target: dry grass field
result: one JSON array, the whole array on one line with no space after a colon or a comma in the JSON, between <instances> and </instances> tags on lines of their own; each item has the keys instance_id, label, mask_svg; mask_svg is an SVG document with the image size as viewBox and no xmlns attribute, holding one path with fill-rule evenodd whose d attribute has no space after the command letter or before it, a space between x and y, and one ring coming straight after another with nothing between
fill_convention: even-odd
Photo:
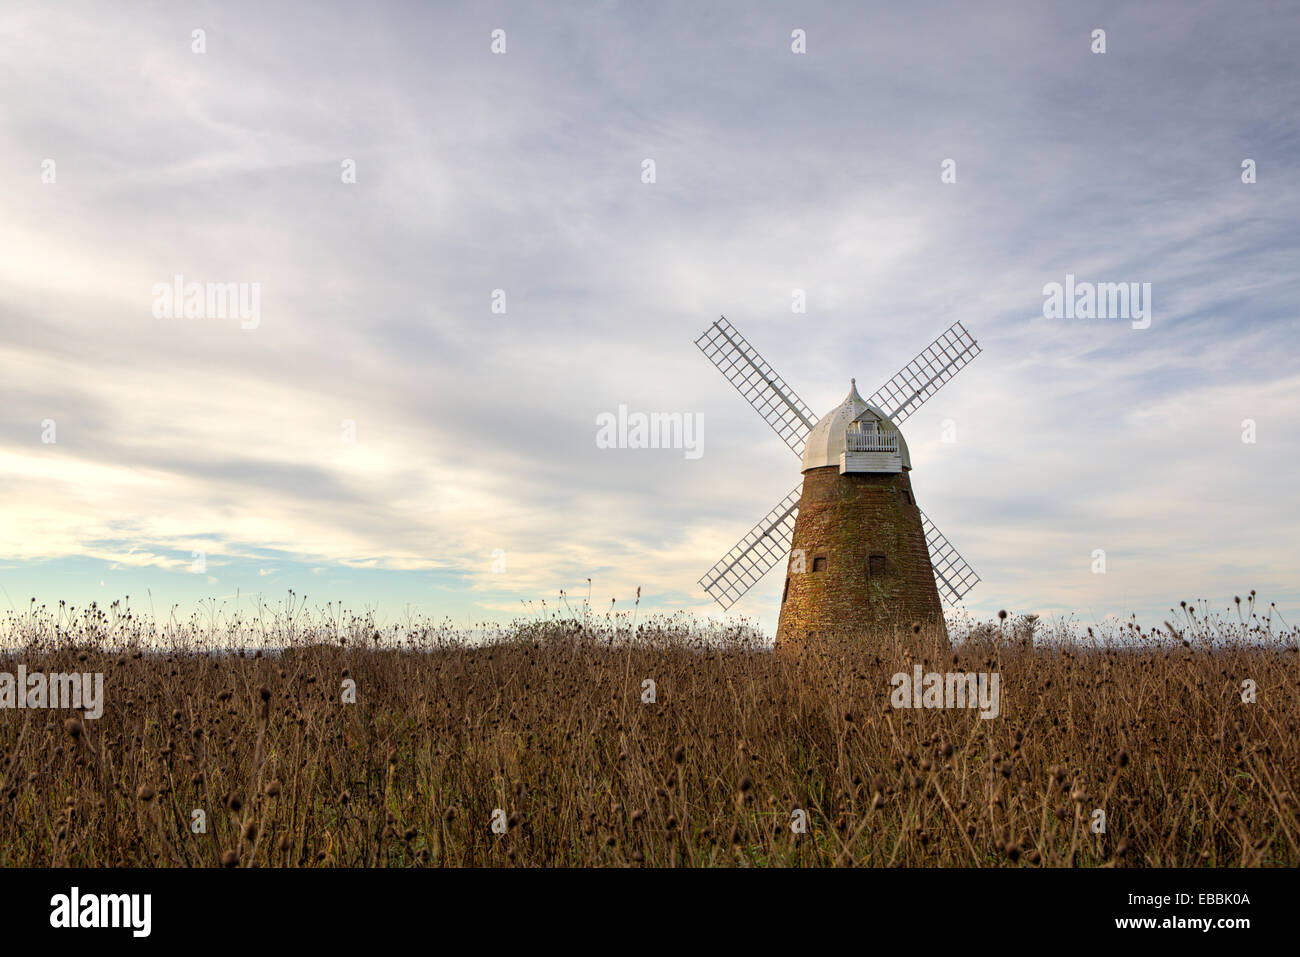
<instances>
[{"instance_id":1,"label":"dry grass field","mask_svg":"<svg viewBox=\"0 0 1300 957\"><path fill-rule=\"evenodd\" d=\"M473 644L449 625L376 629L369 620L290 611L259 621L215 620L159 625L121 610L34 608L5 622L0 671L104 673L104 713L96 721L53 710L0 710L0 866L322 867L487 866L971 866L1031 867L1296 866L1300 861L1297 635L1249 613L1207 621L1194 610L1152 632L1130 625L1107 635L1030 632L1024 620L954 628L952 644L924 634L859 636L795 657L764 650L751 632L662 617L641 623L585 613L521 621L487 644ZM924 671L998 673L1001 713L991 720L965 708L907 710L891 707L891 675ZM1253 703L1241 700L1247 678L1256 689ZM269 650L239 651L254 637Z\"/></svg>"}]
</instances>

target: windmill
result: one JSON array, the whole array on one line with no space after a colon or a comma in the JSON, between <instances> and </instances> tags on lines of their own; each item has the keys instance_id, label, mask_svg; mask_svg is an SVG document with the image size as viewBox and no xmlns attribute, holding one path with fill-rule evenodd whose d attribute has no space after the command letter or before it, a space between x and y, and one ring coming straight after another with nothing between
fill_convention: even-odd
<instances>
[{"instance_id":1,"label":"windmill","mask_svg":"<svg viewBox=\"0 0 1300 957\"><path fill-rule=\"evenodd\" d=\"M858 393L853 379L847 399L820 420L724 316L702 333L695 344L757 411L801 461L802 480L700 579L699 583L726 611L778 562L788 560L776 640L778 646L799 645L819 635L868 626L909 625L916 621L944 626L940 590L951 603L961 600L980 579L934 524L916 505L910 482L911 458L899 426L982 350L960 323L955 323L865 401Z\"/></svg>"}]
</instances>

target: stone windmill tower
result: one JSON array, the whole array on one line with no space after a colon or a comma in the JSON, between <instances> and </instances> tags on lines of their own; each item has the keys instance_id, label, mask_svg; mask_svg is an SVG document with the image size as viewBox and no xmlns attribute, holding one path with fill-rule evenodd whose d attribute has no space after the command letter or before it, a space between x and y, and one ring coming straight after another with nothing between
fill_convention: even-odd
<instances>
[{"instance_id":1,"label":"stone windmill tower","mask_svg":"<svg viewBox=\"0 0 1300 957\"><path fill-rule=\"evenodd\" d=\"M980 579L915 503L909 476L912 467L908 448L898 426L981 351L959 322L952 326L865 401L852 381L847 398L820 421L725 318L715 321L695 343L801 459L802 481L699 580L704 589L726 610L774 566L784 560L787 566L776 641L779 646L795 646L817 636L916 623L944 625L940 589L952 602L959 601Z\"/></svg>"}]
</instances>

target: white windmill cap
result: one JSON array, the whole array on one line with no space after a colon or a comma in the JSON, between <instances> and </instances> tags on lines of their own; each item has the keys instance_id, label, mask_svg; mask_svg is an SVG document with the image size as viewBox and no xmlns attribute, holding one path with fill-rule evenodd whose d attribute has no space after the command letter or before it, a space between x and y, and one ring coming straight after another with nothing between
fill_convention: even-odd
<instances>
[{"instance_id":1,"label":"white windmill cap","mask_svg":"<svg viewBox=\"0 0 1300 957\"><path fill-rule=\"evenodd\" d=\"M856 379L851 379L850 393L841 404L817 422L807 435L802 456L801 471L827 466L839 466L841 456L846 450L846 435L849 425L865 413L869 413L879 421L881 432L899 433L899 447L903 469L911 469L910 456L906 443L898 429L882 410L863 399L856 390Z\"/></svg>"}]
</instances>

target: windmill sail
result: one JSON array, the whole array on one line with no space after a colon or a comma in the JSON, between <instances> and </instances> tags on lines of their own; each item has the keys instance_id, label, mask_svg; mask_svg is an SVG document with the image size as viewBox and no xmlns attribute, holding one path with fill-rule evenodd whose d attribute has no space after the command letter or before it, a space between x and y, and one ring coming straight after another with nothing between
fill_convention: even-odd
<instances>
[{"instance_id":1,"label":"windmill sail","mask_svg":"<svg viewBox=\"0 0 1300 957\"><path fill-rule=\"evenodd\" d=\"M759 413L785 443L798 455L802 455L806 434L817 421L810 409L784 382L763 358L723 316L702 333L695 343L705 355Z\"/></svg>"},{"instance_id":2,"label":"windmill sail","mask_svg":"<svg viewBox=\"0 0 1300 957\"><path fill-rule=\"evenodd\" d=\"M801 458L810 433L818 423L812 411L723 316L700 335L695 344L750 403L792 451ZM702 588L726 611L774 566L787 558L804 489L802 484L786 496L698 581ZM866 401L898 425L915 411L982 350L960 323L955 323ZM911 519L914 547L920 547L919 532L931 557L934 591L929 578L918 568L918 588L902 589L894 597L902 614L941 615L940 594L951 603L960 601L980 579L923 512L920 530ZM853 471L880 471L876 461L849 470L841 458L839 474L829 477L817 466L820 485L809 486L843 506L841 490L835 483ZM812 633L806 622L788 623L784 600L777 642ZM852 577L851 587L860 589L866 608L866 575L845 565L835 573ZM826 419L827 427L844 428L852 416ZM857 530L866 547L874 532L868 527ZM853 391L855 415L867 404ZM907 606L907 596L917 594L915 611ZM857 522L856 513L843 515L843 521ZM786 587L801 587L794 576ZM818 601L806 607L816 612ZM878 543L887 552L888 542Z\"/></svg>"},{"instance_id":3,"label":"windmill sail","mask_svg":"<svg viewBox=\"0 0 1300 957\"><path fill-rule=\"evenodd\" d=\"M704 590L726 610L748 591L756 582L787 555L801 494L802 482L779 503L712 567L699 581Z\"/></svg>"},{"instance_id":4,"label":"windmill sail","mask_svg":"<svg viewBox=\"0 0 1300 957\"><path fill-rule=\"evenodd\" d=\"M959 601L980 581L979 577L928 517L921 511L922 523L936 581L941 591L951 604Z\"/></svg>"},{"instance_id":5,"label":"windmill sail","mask_svg":"<svg viewBox=\"0 0 1300 957\"><path fill-rule=\"evenodd\" d=\"M955 323L869 398L868 402L884 411L896 426L914 412L981 351L979 345L959 323Z\"/></svg>"}]
</instances>

